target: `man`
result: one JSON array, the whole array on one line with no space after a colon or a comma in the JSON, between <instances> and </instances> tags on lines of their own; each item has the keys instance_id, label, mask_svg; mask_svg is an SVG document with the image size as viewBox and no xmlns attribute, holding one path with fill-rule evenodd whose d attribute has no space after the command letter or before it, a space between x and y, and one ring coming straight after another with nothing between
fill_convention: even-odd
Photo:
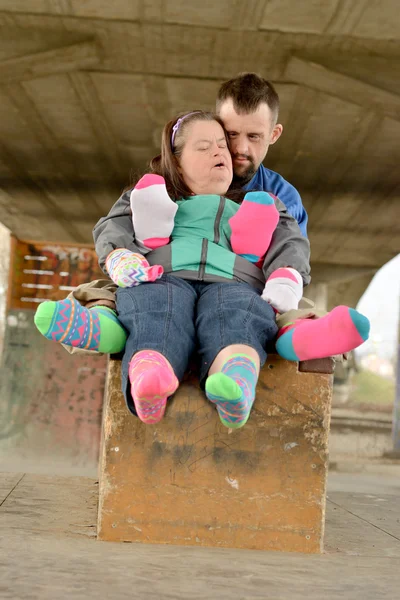
<instances>
[{"instance_id":1,"label":"man","mask_svg":"<svg viewBox=\"0 0 400 600\"><path fill-rule=\"evenodd\" d=\"M228 134L233 163L234 177L234 184L239 185L246 190L270 191L284 203L289 213L296 219L303 235L307 235L306 227L308 218L299 194L296 189L279 174L263 166L263 162L267 154L270 145L275 144L282 134L283 126L278 123L279 109L279 98L273 86L266 80L254 73L244 73L222 84L218 92L216 104L216 110L223 122Z\"/></svg>"},{"instance_id":2,"label":"man","mask_svg":"<svg viewBox=\"0 0 400 600\"><path fill-rule=\"evenodd\" d=\"M307 216L298 191L279 174L263 166L263 162L271 145L277 142L283 131L282 125L278 123L279 107L279 98L273 86L266 80L254 73L243 73L222 84L217 95L216 110L223 122L228 134L230 150L233 158L234 179L232 185L247 190L269 191L282 201L290 215L296 220L303 235L307 237ZM269 293L277 298L277 285L280 305L289 307L278 310L277 323L283 334L292 329L291 335L284 335L277 341L277 349L282 356L293 360L306 358L310 343L310 335L314 340L324 339L325 343L315 348L316 355L329 355L343 352L358 345L366 339L365 333L360 337L358 323L353 328L354 315L349 316L350 309L340 306L346 311L333 312L321 319L317 330L308 319L318 316L311 302L303 298L301 308L297 308L303 290L298 281L293 284L291 273L279 277L267 282L262 298L270 302ZM123 350L126 334L115 314L115 285L110 281L100 280L79 287L72 295L81 305L69 311L74 322L70 328L75 331L88 330L89 309L96 309L92 312L92 321L96 310L97 328L102 334L95 333L82 347L63 346L70 352L97 352L114 353ZM54 326L59 332L58 320L54 318L55 310L48 305L57 303L42 303L35 316L35 322L41 333L50 339L54 339ZM350 337L344 346L339 335L344 317L349 320ZM296 319L308 320L301 324L301 336L296 330L299 340L295 345L292 340ZM67 309L60 307L64 328ZM82 314L82 324L75 323L79 309ZM131 217L123 210L118 216L123 219ZM331 335L336 328L338 335Z\"/></svg>"}]
</instances>

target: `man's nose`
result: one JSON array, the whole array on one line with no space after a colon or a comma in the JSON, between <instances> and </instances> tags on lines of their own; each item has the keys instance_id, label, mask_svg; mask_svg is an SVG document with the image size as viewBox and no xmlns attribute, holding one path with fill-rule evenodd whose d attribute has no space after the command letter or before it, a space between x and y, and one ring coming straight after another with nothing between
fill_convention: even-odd
<instances>
[{"instance_id":1,"label":"man's nose","mask_svg":"<svg viewBox=\"0 0 400 600\"><path fill-rule=\"evenodd\" d=\"M248 153L248 146L246 137L242 136L231 140L231 150L232 154L237 155L247 155Z\"/></svg>"}]
</instances>

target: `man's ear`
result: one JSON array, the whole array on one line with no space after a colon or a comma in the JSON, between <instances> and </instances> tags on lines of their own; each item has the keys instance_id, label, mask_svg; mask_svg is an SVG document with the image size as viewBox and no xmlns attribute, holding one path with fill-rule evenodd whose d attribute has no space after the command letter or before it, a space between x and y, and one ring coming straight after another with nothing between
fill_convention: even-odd
<instances>
[{"instance_id":1,"label":"man's ear","mask_svg":"<svg viewBox=\"0 0 400 600\"><path fill-rule=\"evenodd\" d=\"M272 131L270 139L270 143L271 145L275 143L279 138L281 135L283 131L283 126L279 123L275 125Z\"/></svg>"}]
</instances>

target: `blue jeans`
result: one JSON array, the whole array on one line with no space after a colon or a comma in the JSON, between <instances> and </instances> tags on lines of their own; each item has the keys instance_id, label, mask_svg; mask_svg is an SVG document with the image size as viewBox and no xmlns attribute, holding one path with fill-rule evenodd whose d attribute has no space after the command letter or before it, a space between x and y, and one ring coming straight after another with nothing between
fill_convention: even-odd
<instances>
[{"instance_id":1,"label":"blue jeans","mask_svg":"<svg viewBox=\"0 0 400 600\"><path fill-rule=\"evenodd\" d=\"M197 350L200 361L200 383L203 385L210 367L218 353L224 348L233 344L245 344L257 350L262 365L266 362L266 346L275 339L278 330L273 309L268 303L261 299L259 292L246 283L229 282L225 283L206 283L185 280L171 275L163 275L161 279L132 288L118 288L116 295L116 304L119 319L129 333L122 362L122 385L128 408L132 413L136 415L128 378L128 365L134 354L140 350L149 349L160 352L170 363L178 379L181 380L188 366L191 355Z\"/></svg>"}]
</instances>

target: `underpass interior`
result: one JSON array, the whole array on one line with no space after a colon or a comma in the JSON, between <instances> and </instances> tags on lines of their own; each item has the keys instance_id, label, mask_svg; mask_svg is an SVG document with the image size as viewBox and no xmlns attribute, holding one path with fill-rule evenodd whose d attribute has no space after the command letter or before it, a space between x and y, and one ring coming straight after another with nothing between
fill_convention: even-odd
<instances>
[{"instance_id":1,"label":"underpass interior","mask_svg":"<svg viewBox=\"0 0 400 600\"><path fill-rule=\"evenodd\" d=\"M1 384L0 471L21 472L21 478L8 474L3 480L2 514L14 557L23 556L22 541L26 535L50 572L38 575L31 588L42 594L55 569L46 544L53 544L41 519L10 517L23 496L35 503L50 483L35 478L58 470L66 475L85 475L94 480L73 479L53 485L51 503L64 498L54 528L66 555L88 557L91 552L79 536L79 518L93 533L95 514L91 488L96 475L106 360L72 361L64 372L63 350L55 351L33 328L32 315L44 284L63 295L78 281L97 275L91 252L93 226L158 151L163 124L178 112L198 108L212 110L219 84L242 71L255 71L273 82L281 99L280 121L285 129L279 142L270 148L264 165L280 173L298 189L309 217L313 283L306 293L325 309L341 304L355 306L376 272L400 251L400 57L398 7L395 1L378 2L323 0L309 4L285 0L198 2L194 0L114 0L113 4L93 0L50 3L44 0L0 1L0 221L11 231L14 247L20 243L20 256L46 256L58 273L70 273L70 280L17 279L12 267L6 287L17 291L11 299L9 291ZM365 579L355 581L364 598L394 598L395 581L391 567L400 555L394 497L398 494L398 464L368 458L353 466L340 460L333 464L330 485L332 495L327 526L328 550L333 568L328 579L324 567L314 562L290 596L305 593L309 579L317 573L316 595L332 593L340 576L344 598L356 563L364 567ZM375 420L368 427L370 446L385 451L391 423ZM251 578L255 572L249 564L240 588L247 597L264 597ZM260 557L260 579L268 586L265 573L279 564ZM333 449L343 448L343 426L337 418ZM77 575L83 589L93 581L92 566L86 566L89 576ZM42 402L48 393L56 400L50 414ZM23 597L27 590L21 583L7 597ZM207 583L199 576L199 597L207 597ZM291 564L292 574L306 568L296 558ZM126 584L116 584L116 597L124 597ZM157 548L161 568L170 555ZM37 270L37 262L27 260L25 270ZM386 573L387 586L379 583L377 573ZM71 373L77 373L80 391L73 386ZM285 582L274 583L277 599ZM356 453L363 443L357 438L351 447ZM71 527L67 514L76 516L78 525ZM13 567L7 562L5 572L12 580ZM74 586L65 573L65 591ZM219 573L214 573L214 585L222 585ZM208 569L214 559L202 554ZM152 582L157 598L164 591ZM202 556L184 554L194 563ZM186 582L179 565L175 575ZM53 580L54 593L63 593ZM75 558L69 563L79 572ZM153 558L145 552L143 561Z\"/></svg>"}]
</instances>

